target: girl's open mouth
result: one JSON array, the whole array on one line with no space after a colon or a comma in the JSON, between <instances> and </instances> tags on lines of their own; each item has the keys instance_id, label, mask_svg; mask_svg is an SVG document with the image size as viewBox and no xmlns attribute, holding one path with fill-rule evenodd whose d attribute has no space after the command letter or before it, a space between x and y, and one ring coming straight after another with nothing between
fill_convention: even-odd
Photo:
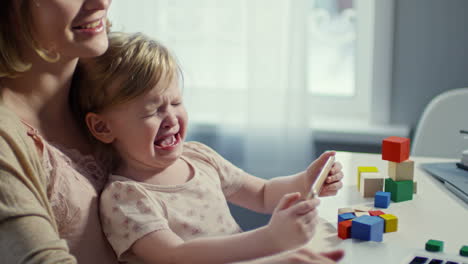
<instances>
[{"instance_id":1,"label":"girl's open mouth","mask_svg":"<svg viewBox=\"0 0 468 264\"><path fill-rule=\"evenodd\" d=\"M179 144L181 140L180 133L175 133L177 134L172 135L159 139L154 142L154 144L157 149L168 150L172 149L173 148Z\"/></svg>"}]
</instances>

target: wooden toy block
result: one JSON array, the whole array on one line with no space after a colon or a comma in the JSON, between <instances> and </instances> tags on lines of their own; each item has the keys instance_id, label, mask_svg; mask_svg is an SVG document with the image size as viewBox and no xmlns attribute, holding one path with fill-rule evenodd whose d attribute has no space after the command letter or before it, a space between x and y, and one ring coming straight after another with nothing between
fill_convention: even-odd
<instances>
[{"instance_id":1,"label":"wooden toy block","mask_svg":"<svg viewBox=\"0 0 468 264\"><path fill-rule=\"evenodd\" d=\"M391 194L390 192L386 192L378 191L380 192L376 192L375 197L374 203L374 207L383 208L388 208L390 203Z\"/></svg>"},{"instance_id":2,"label":"wooden toy block","mask_svg":"<svg viewBox=\"0 0 468 264\"><path fill-rule=\"evenodd\" d=\"M353 219L356 217L354 213L346 213L338 215L338 222L340 222Z\"/></svg>"},{"instance_id":3,"label":"wooden toy block","mask_svg":"<svg viewBox=\"0 0 468 264\"><path fill-rule=\"evenodd\" d=\"M367 216L365 215L360 217L356 218L352 221L351 233L351 237L362 240L371 241L375 241L380 242L383 240L384 220L377 216Z\"/></svg>"},{"instance_id":4,"label":"wooden toy block","mask_svg":"<svg viewBox=\"0 0 468 264\"><path fill-rule=\"evenodd\" d=\"M354 209L350 208L339 208L338 210L338 214L350 213L354 213Z\"/></svg>"},{"instance_id":5,"label":"wooden toy block","mask_svg":"<svg viewBox=\"0 0 468 264\"><path fill-rule=\"evenodd\" d=\"M410 200L412 200L413 196L413 181L394 181L390 178L386 178L388 179L385 179L385 192L390 192L391 194L391 200L394 202L400 202Z\"/></svg>"},{"instance_id":6,"label":"wooden toy block","mask_svg":"<svg viewBox=\"0 0 468 264\"><path fill-rule=\"evenodd\" d=\"M388 164L388 171L389 177L396 181L410 180L413 181L414 179L414 161L410 160L404 160L406 161L398 162L400 163L389 161Z\"/></svg>"},{"instance_id":7,"label":"wooden toy block","mask_svg":"<svg viewBox=\"0 0 468 264\"><path fill-rule=\"evenodd\" d=\"M369 167L359 166L358 168L357 183L357 187L358 191L360 191L361 175L363 173L374 172L378 172L378 168L376 167Z\"/></svg>"},{"instance_id":8,"label":"wooden toy block","mask_svg":"<svg viewBox=\"0 0 468 264\"><path fill-rule=\"evenodd\" d=\"M385 214L383 211L377 210L373 210L375 211L369 211L369 215L372 216L377 216Z\"/></svg>"},{"instance_id":9,"label":"wooden toy block","mask_svg":"<svg viewBox=\"0 0 468 264\"><path fill-rule=\"evenodd\" d=\"M384 231L385 233L392 232L396 232L398 228L398 218L395 216L391 214L382 214L378 216L384 219Z\"/></svg>"},{"instance_id":10,"label":"wooden toy block","mask_svg":"<svg viewBox=\"0 0 468 264\"><path fill-rule=\"evenodd\" d=\"M358 212L367 212L373 210L373 207L371 207L363 205L361 205L353 207L354 210Z\"/></svg>"},{"instance_id":11,"label":"wooden toy block","mask_svg":"<svg viewBox=\"0 0 468 264\"><path fill-rule=\"evenodd\" d=\"M428 240L426 243L425 248L427 251L436 252L443 252L444 244L444 242L439 240Z\"/></svg>"},{"instance_id":12,"label":"wooden toy block","mask_svg":"<svg viewBox=\"0 0 468 264\"><path fill-rule=\"evenodd\" d=\"M383 191L384 181L384 177L379 174L381 173L375 172L363 172L365 173L361 173L361 177L360 190L362 196L367 198L368 197L374 197L375 193L378 191Z\"/></svg>"},{"instance_id":13,"label":"wooden toy block","mask_svg":"<svg viewBox=\"0 0 468 264\"><path fill-rule=\"evenodd\" d=\"M351 238L351 232L352 222L351 220L347 220L338 223L338 237L340 237L342 239L346 239Z\"/></svg>"},{"instance_id":14,"label":"wooden toy block","mask_svg":"<svg viewBox=\"0 0 468 264\"><path fill-rule=\"evenodd\" d=\"M459 254L462 256L468 257L468 246L466 245L465 245L461 247L460 250Z\"/></svg>"},{"instance_id":15,"label":"wooden toy block","mask_svg":"<svg viewBox=\"0 0 468 264\"><path fill-rule=\"evenodd\" d=\"M406 160L409 158L410 150L410 139L402 137L391 136L386 138L382 142L382 159L384 160L396 162L401 162Z\"/></svg>"},{"instance_id":16,"label":"wooden toy block","mask_svg":"<svg viewBox=\"0 0 468 264\"><path fill-rule=\"evenodd\" d=\"M356 216L357 217L359 217L365 215L369 215L367 216L371 215L367 212L362 212L359 211L354 213Z\"/></svg>"}]
</instances>

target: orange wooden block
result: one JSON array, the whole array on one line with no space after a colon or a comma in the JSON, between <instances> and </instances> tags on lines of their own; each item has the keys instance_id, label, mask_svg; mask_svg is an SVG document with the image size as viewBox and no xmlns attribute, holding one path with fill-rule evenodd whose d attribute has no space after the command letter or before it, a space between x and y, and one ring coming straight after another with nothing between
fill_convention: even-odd
<instances>
[{"instance_id":1,"label":"orange wooden block","mask_svg":"<svg viewBox=\"0 0 468 264\"><path fill-rule=\"evenodd\" d=\"M385 160L395 162L401 162L409 159L410 149L410 139L402 137L391 136L386 138L382 141L382 159Z\"/></svg>"},{"instance_id":2,"label":"orange wooden block","mask_svg":"<svg viewBox=\"0 0 468 264\"><path fill-rule=\"evenodd\" d=\"M351 238L351 232L352 220L345 220L347 221L342 221L338 223L338 237L340 237L342 239L346 239Z\"/></svg>"}]
</instances>

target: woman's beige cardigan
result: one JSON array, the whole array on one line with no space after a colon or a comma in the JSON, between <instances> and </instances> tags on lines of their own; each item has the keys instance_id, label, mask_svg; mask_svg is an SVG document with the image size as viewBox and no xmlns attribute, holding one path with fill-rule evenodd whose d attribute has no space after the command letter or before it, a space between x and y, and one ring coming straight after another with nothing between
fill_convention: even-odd
<instances>
[{"instance_id":1,"label":"woman's beige cardigan","mask_svg":"<svg viewBox=\"0 0 468 264\"><path fill-rule=\"evenodd\" d=\"M76 263L75 259L69 252L65 241L60 239L49 201L47 197L47 182L37 147L31 137L27 135L27 130L17 117L0 103L0 263L12 264L21 263Z\"/></svg>"}]
</instances>

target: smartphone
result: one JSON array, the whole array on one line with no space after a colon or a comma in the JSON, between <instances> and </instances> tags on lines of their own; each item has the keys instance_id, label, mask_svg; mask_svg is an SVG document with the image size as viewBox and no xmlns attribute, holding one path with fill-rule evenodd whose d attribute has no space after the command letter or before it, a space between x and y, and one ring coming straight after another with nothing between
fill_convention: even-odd
<instances>
[{"instance_id":1,"label":"smartphone","mask_svg":"<svg viewBox=\"0 0 468 264\"><path fill-rule=\"evenodd\" d=\"M322 189L324 183L333 165L335 160L335 156L330 156L323 167L322 168L317 178L314 183L313 183L309 192L307 196L307 199L311 199L318 195Z\"/></svg>"}]
</instances>

